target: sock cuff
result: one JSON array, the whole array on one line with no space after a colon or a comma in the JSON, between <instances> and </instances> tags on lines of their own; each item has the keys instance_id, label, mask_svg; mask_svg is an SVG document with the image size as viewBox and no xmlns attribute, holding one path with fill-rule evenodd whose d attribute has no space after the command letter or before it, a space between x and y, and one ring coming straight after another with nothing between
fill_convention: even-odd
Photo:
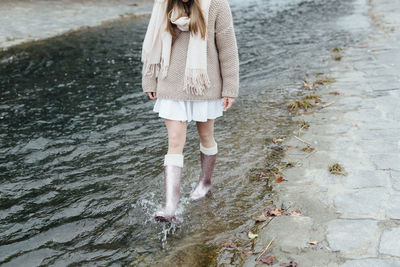
<instances>
[{"instance_id":1,"label":"sock cuff","mask_svg":"<svg viewBox=\"0 0 400 267\"><path fill-rule=\"evenodd\" d=\"M183 167L183 163L184 159L183 154L166 154L164 158L164 166L168 165L172 165L180 167Z\"/></svg>"},{"instance_id":2,"label":"sock cuff","mask_svg":"<svg viewBox=\"0 0 400 267\"><path fill-rule=\"evenodd\" d=\"M218 147L216 142L215 145L216 146L209 148L205 148L201 143L200 141L200 151L206 155L214 155L218 153Z\"/></svg>"}]
</instances>

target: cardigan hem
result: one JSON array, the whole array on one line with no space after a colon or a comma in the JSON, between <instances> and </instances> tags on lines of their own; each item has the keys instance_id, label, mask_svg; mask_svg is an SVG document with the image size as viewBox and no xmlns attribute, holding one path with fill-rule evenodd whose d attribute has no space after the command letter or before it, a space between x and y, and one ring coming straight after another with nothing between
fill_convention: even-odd
<instances>
[{"instance_id":1,"label":"cardigan hem","mask_svg":"<svg viewBox=\"0 0 400 267\"><path fill-rule=\"evenodd\" d=\"M192 101L199 101L216 100L224 98L222 97L207 97L201 98L188 96L184 97L177 97L173 96L159 95L157 93L156 97L159 98L175 100Z\"/></svg>"}]
</instances>

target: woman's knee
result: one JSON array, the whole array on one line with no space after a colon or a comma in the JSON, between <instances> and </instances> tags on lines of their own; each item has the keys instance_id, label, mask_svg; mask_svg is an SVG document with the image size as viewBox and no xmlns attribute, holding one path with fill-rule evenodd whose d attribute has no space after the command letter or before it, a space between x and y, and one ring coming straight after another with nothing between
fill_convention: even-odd
<instances>
[{"instance_id":1,"label":"woman's knee","mask_svg":"<svg viewBox=\"0 0 400 267\"><path fill-rule=\"evenodd\" d=\"M203 141L209 141L214 139L213 133L212 131L200 130L198 131L200 139Z\"/></svg>"},{"instance_id":2,"label":"woman's knee","mask_svg":"<svg viewBox=\"0 0 400 267\"><path fill-rule=\"evenodd\" d=\"M199 134L200 140L203 145L203 146L210 147L214 145L215 143L213 131L199 131Z\"/></svg>"},{"instance_id":3,"label":"woman's knee","mask_svg":"<svg viewBox=\"0 0 400 267\"><path fill-rule=\"evenodd\" d=\"M166 123L168 131L168 137L170 147L171 145L176 147L183 146L185 142L186 136L186 124L181 122L173 121L166 120Z\"/></svg>"},{"instance_id":4,"label":"woman's knee","mask_svg":"<svg viewBox=\"0 0 400 267\"><path fill-rule=\"evenodd\" d=\"M185 143L186 136L185 133L184 133L177 131L173 131L171 132L170 132L168 137L169 139L169 146L172 147L176 148L183 147Z\"/></svg>"}]
</instances>

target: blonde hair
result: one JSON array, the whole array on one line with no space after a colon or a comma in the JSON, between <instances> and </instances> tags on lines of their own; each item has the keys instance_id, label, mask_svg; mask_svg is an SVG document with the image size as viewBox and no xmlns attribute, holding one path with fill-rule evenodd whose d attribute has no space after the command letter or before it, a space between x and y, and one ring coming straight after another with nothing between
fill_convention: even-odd
<instances>
[{"instance_id":1,"label":"blonde hair","mask_svg":"<svg viewBox=\"0 0 400 267\"><path fill-rule=\"evenodd\" d=\"M200 0L189 0L190 4L189 14L187 15L191 18L189 26L189 30L192 34L196 34L200 31L201 38L204 39L206 38L206 22L201 7ZM171 23L170 19L172 11L175 7L181 16L185 12L184 5L181 0L168 0L167 9L166 11L168 20L167 27L167 31L171 33L171 35L175 37L176 34L174 29L175 25Z\"/></svg>"}]
</instances>

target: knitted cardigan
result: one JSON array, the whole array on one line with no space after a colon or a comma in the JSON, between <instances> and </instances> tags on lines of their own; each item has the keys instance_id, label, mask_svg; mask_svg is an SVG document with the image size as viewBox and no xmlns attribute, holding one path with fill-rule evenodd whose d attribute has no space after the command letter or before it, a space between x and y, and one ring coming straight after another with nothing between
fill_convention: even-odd
<instances>
[{"instance_id":1,"label":"knitted cardigan","mask_svg":"<svg viewBox=\"0 0 400 267\"><path fill-rule=\"evenodd\" d=\"M239 61L237 45L234 29L231 10L227 0L211 0L209 12L208 25L207 56L207 71L212 85L206 89L205 95L196 95L184 92L184 77L190 32L183 32L177 29L177 35L172 42L170 63L167 78L162 78L149 75L142 75L142 86L144 92L157 92L157 98L162 98L178 100L212 100L219 99L223 97L237 97L239 89Z\"/></svg>"}]
</instances>

